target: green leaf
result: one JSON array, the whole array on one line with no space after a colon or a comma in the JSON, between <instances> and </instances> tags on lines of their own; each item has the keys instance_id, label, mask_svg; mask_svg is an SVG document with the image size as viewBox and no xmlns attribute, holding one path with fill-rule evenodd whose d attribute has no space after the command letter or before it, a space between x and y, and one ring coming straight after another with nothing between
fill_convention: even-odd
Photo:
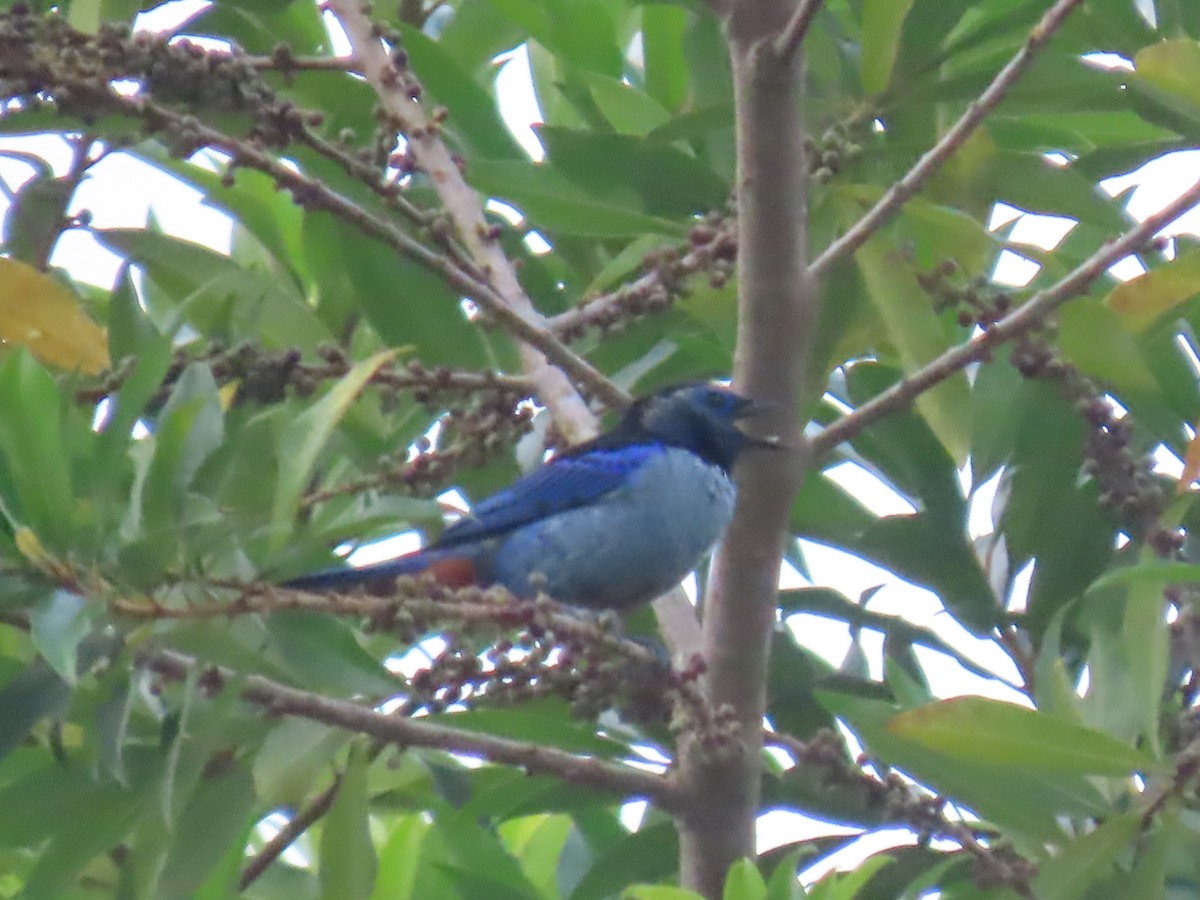
<instances>
[{"instance_id":1,"label":"green leaf","mask_svg":"<svg viewBox=\"0 0 1200 900\"><path fill-rule=\"evenodd\" d=\"M545 0L544 6L548 15L549 29L545 45L571 67L618 77L622 70L622 53L616 33L615 8L604 0Z\"/></svg>"},{"instance_id":2,"label":"green leaf","mask_svg":"<svg viewBox=\"0 0 1200 900\"><path fill-rule=\"evenodd\" d=\"M899 714L887 725L890 732L948 756L998 766L1087 775L1125 776L1134 771L1153 770L1157 765L1150 756L1106 734L1030 709L981 697L960 697L938 702Z\"/></svg>"},{"instance_id":3,"label":"green leaf","mask_svg":"<svg viewBox=\"0 0 1200 900\"><path fill-rule=\"evenodd\" d=\"M1140 700L1143 734L1155 752L1159 750L1159 726L1160 706L1170 664L1171 642L1166 616L1167 602L1161 586L1148 581L1134 581L1129 585L1123 625L1123 641L1127 659L1137 663L1129 667L1130 686L1134 696Z\"/></svg>"},{"instance_id":4,"label":"green leaf","mask_svg":"<svg viewBox=\"0 0 1200 900\"><path fill-rule=\"evenodd\" d=\"M878 854L861 862L854 870L847 872L831 872L814 885L810 895L815 900L852 900L860 896L860 890L882 869L890 865L893 861L890 855Z\"/></svg>"},{"instance_id":5,"label":"green leaf","mask_svg":"<svg viewBox=\"0 0 1200 900\"><path fill-rule=\"evenodd\" d=\"M765 900L767 893L767 886L756 866L751 860L743 858L734 862L727 874L723 894L723 900Z\"/></svg>"},{"instance_id":6,"label":"green leaf","mask_svg":"<svg viewBox=\"0 0 1200 900\"><path fill-rule=\"evenodd\" d=\"M284 719L268 734L254 760L253 770L254 790L258 797L271 806L290 805L298 807L311 793L316 782L328 773L331 761L351 738L347 732L324 724L302 719Z\"/></svg>"},{"instance_id":7,"label":"green leaf","mask_svg":"<svg viewBox=\"0 0 1200 900\"><path fill-rule=\"evenodd\" d=\"M308 485L319 455L340 420L374 374L395 356L393 351L387 349L357 364L330 389L328 393L303 413L283 431L277 453L283 465L278 482L272 510L272 520L278 526L273 544L277 552L286 542L303 493Z\"/></svg>"},{"instance_id":8,"label":"green leaf","mask_svg":"<svg viewBox=\"0 0 1200 900\"><path fill-rule=\"evenodd\" d=\"M1200 565L1191 563L1169 562L1156 559L1116 569L1096 579L1088 589L1088 593L1097 593L1112 587L1131 586L1162 588L1172 584L1200 583Z\"/></svg>"},{"instance_id":9,"label":"green leaf","mask_svg":"<svg viewBox=\"0 0 1200 900\"><path fill-rule=\"evenodd\" d=\"M378 871L371 900L408 900L415 897L414 889L422 862L422 852L424 841L432 826L425 821L421 812L401 817L379 852Z\"/></svg>"},{"instance_id":10,"label":"green leaf","mask_svg":"<svg viewBox=\"0 0 1200 900\"><path fill-rule=\"evenodd\" d=\"M989 160L987 172L993 195L1016 207L1032 212L1073 218L1115 230L1123 230L1132 223L1119 204L1090 179L1066 167L1048 161L1040 154L1001 153Z\"/></svg>"},{"instance_id":11,"label":"green leaf","mask_svg":"<svg viewBox=\"0 0 1200 900\"><path fill-rule=\"evenodd\" d=\"M63 766L53 761L29 771L0 789L0 809L22 809L22 816L0 818L0 845L33 847L46 841L24 884L24 896L31 898L53 898L66 897L76 877L90 861L122 842L139 810L146 804L159 772L158 761L149 753L134 754L131 766L132 779L129 788L97 782L81 767Z\"/></svg>"},{"instance_id":12,"label":"green leaf","mask_svg":"<svg viewBox=\"0 0 1200 900\"><path fill-rule=\"evenodd\" d=\"M647 214L672 218L690 216L720 206L728 196L729 185L705 164L674 146L643 137L543 126L537 131L547 147L548 158L557 170L589 196L623 205L635 201Z\"/></svg>"},{"instance_id":13,"label":"green leaf","mask_svg":"<svg viewBox=\"0 0 1200 900\"><path fill-rule=\"evenodd\" d=\"M1038 873L1032 884L1034 894L1041 900L1075 900L1084 896L1089 886L1111 874L1112 867L1134 842L1143 829L1143 818L1140 812L1135 811L1108 819L1090 832L1082 835L1062 848L1050 859L1039 864Z\"/></svg>"},{"instance_id":14,"label":"green leaf","mask_svg":"<svg viewBox=\"0 0 1200 900\"><path fill-rule=\"evenodd\" d=\"M1058 311L1059 331L1059 345L1068 358L1088 374L1136 395L1155 392L1157 387L1156 379L1144 360L1141 349L1125 323L1112 309L1085 297L1063 305Z\"/></svg>"},{"instance_id":15,"label":"green leaf","mask_svg":"<svg viewBox=\"0 0 1200 900\"><path fill-rule=\"evenodd\" d=\"M549 164L479 160L472 164L472 184L490 195L511 203L526 215L532 225L562 234L599 237L621 237L638 236L648 233L682 236L683 227L660 217L648 215L628 202L607 202L590 195L568 181Z\"/></svg>"},{"instance_id":16,"label":"green leaf","mask_svg":"<svg viewBox=\"0 0 1200 900\"><path fill-rule=\"evenodd\" d=\"M324 821L319 848L319 866L322 900L356 900L370 897L375 879L377 860L369 828L370 809L367 782L368 752L357 744L352 750L335 799Z\"/></svg>"},{"instance_id":17,"label":"green leaf","mask_svg":"<svg viewBox=\"0 0 1200 900\"><path fill-rule=\"evenodd\" d=\"M895 765L941 794L953 797L1003 828L1049 841L1061 838L1060 817L1064 815L1083 816L1103 816L1111 809L1088 777L1060 771L1047 771L986 763L964 756L954 757L933 751L892 731L889 725L898 712L894 706L881 701L823 691L818 696L833 713L844 719L874 754L890 765Z\"/></svg>"},{"instance_id":18,"label":"green leaf","mask_svg":"<svg viewBox=\"0 0 1200 900\"><path fill-rule=\"evenodd\" d=\"M146 528L153 532L170 532L179 522L185 494L202 465L221 445L224 433L224 422L218 387L209 366L194 362L184 370L176 383L155 427L153 438L154 452L143 490L143 512Z\"/></svg>"},{"instance_id":19,"label":"green leaf","mask_svg":"<svg viewBox=\"0 0 1200 900\"><path fill-rule=\"evenodd\" d=\"M861 84L864 91L869 94L880 94L888 88L899 48L904 22L913 4L913 0L865 0L862 6Z\"/></svg>"},{"instance_id":20,"label":"green leaf","mask_svg":"<svg viewBox=\"0 0 1200 900\"><path fill-rule=\"evenodd\" d=\"M524 900L538 896L538 891L517 862L491 830L482 826L478 817L460 810L445 810L438 813L436 822L453 862L444 869L454 881L463 896L494 897L498 900Z\"/></svg>"},{"instance_id":21,"label":"green leaf","mask_svg":"<svg viewBox=\"0 0 1200 900\"><path fill-rule=\"evenodd\" d=\"M323 314L336 320L335 330L342 332L364 315L383 343L403 352L417 355L429 365L480 366L493 363L492 347L477 324L470 322L462 310L462 295L439 274L375 241L367 240L329 216L307 216L303 227L306 260L318 279ZM340 307L335 314L332 310L335 303Z\"/></svg>"},{"instance_id":22,"label":"green leaf","mask_svg":"<svg viewBox=\"0 0 1200 900\"><path fill-rule=\"evenodd\" d=\"M644 136L670 120L670 114L656 100L624 81L593 73L587 73L581 76L590 89L594 101L605 117L619 133Z\"/></svg>"},{"instance_id":23,"label":"green leaf","mask_svg":"<svg viewBox=\"0 0 1200 900\"><path fill-rule=\"evenodd\" d=\"M23 742L29 733L43 718L60 716L65 710L71 695L71 689L58 673L42 660L36 660L8 681L0 690L0 722L4 723L0 731L0 760L6 756Z\"/></svg>"},{"instance_id":24,"label":"green leaf","mask_svg":"<svg viewBox=\"0 0 1200 900\"><path fill-rule=\"evenodd\" d=\"M1200 41L1179 38L1179 39L1159 41L1142 48L1134 57L1136 75L1158 89L1175 96L1192 105L1200 112Z\"/></svg>"},{"instance_id":25,"label":"green leaf","mask_svg":"<svg viewBox=\"0 0 1200 900\"><path fill-rule=\"evenodd\" d=\"M544 814L509 820L498 825L498 831L511 853L515 856L530 882L536 886L541 897L551 900L558 897L558 864L572 827L571 817L564 815Z\"/></svg>"},{"instance_id":26,"label":"green leaf","mask_svg":"<svg viewBox=\"0 0 1200 900\"><path fill-rule=\"evenodd\" d=\"M276 273L245 267L230 258L201 245L170 236L139 229L98 229L94 233L103 245L143 267L159 290L147 292L147 307L152 320L164 333L174 333L180 316L207 337L258 338L266 347L313 347L329 338L329 332L290 279L280 279Z\"/></svg>"},{"instance_id":27,"label":"green leaf","mask_svg":"<svg viewBox=\"0 0 1200 900\"><path fill-rule=\"evenodd\" d=\"M232 186L224 181L221 173L214 172L193 162L172 157L156 144L139 145L137 155L147 163L184 180L206 194L205 203L213 208L225 211L235 220L238 232L251 235L279 265L297 275L306 272L300 238L304 215L288 196L278 191L274 181L264 173L244 168L234 169Z\"/></svg>"},{"instance_id":28,"label":"green leaf","mask_svg":"<svg viewBox=\"0 0 1200 900\"><path fill-rule=\"evenodd\" d=\"M304 611L288 611L272 615L266 625L276 650L302 685L314 689L351 695L358 694L388 695L399 687L399 681L359 645L355 632L346 622L323 615Z\"/></svg>"},{"instance_id":29,"label":"green leaf","mask_svg":"<svg viewBox=\"0 0 1200 900\"><path fill-rule=\"evenodd\" d=\"M8 356L0 369L0 449L5 455L20 503L16 513L23 522L33 528L44 542L54 547L66 547L71 532L73 501L72 475L61 425L61 400L56 384L47 372L26 351L20 350Z\"/></svg>"},{"instance_id":30,"label":"green leaf","mask_svg":"<svg viewBox=\"0 0 1200 900\"><path fill-rule=\"evenodd\" d=\"M633 885L622 892L620 896L621 900L703 900L702 895L685 888L668 885Z\"/></svg>"},{"instance_id":31,"label":"green leaf","mask_svg":"<svg viewBox=\"0 0 1200 900\"><path fill-rule=\"evenodd\" d=\"M90 629L91 625L87 613L87 604L79 595L59 589L52 592L38 603L30 612L31 636L35 645L46 661L62 678L69 685L75 685L77 652L79 643Z\"/></svg>"},{"instance_id":32,"label":"green leaf","mask_svg":"<svg viewBox=\"0 0 1200 900\"><path fill-rule=\"evenodd\" d=\"M895 345L905 372L910 373L936 358L947 346L946 335L926 293L921 289L899 249L878 234L856 252L856 258L867 286L870 299L882 318L885 330ZM969 390L964 376L960 374L942 382L916 399L917 408L958 466L964 464L969 448Z\"/></svg>"},{"instance_id":33,"label":"green leaf","mask_svg":"<svg viewBox=\"0 0 1200 900\"><path fill-rule=\"evenodd\" d=\"M678 836L672 823L665 822L649 826L644 826L636 832L629 834L598 851L594 862L570 896L570 900L600 900L611 896L637 880L650 881L665 878L675 871L678 848Z\"/></svg>"},{"instance_id":34,"label":"green leaf","mask_svg":"<svg viewBox=\"0 0 1200 900\"><path fill-rule=\"evenodd\" d=\"M798 849L789 853L780 860L773 871L767 883L766 900L803 900L807 895L797 876L798 871L801 865L802 851Z\"/></svg>"},{"instance_id":35,"label":"green leaf","mask_svg":"<svg viewBox=\"0 0 1200 900\"><path fill-rule=\"evenodd\" d=\"M665 109L676 110L685 99L688 83L688 70L683 45L688 16L684 9L665 3L646 3L641 6L645 91Z\"/></svg>"},{"instance_id":36,"label":"green leaf","mask_svg":"<svg viewBox=\"0 0 1200 900\"><path fill-rule=\"evenodd\" d=\"M244 766L235 764L230 771L212 771L206 774L188 801L175 824L158 887L161 896L181 897L192 896L229 849L244 843L253 823L251 816L256 802L252 779ZM226 891L234 891L237 868L225 875Z\"/></svg>"},{"instance_id":37,"label":"green leaf","mask_svg":"<svg viewBox=\"0 0 1200 900\"><path fill-rule=\"evenodd\" d=\"M1141 275L1120 284L1111 291L1105 301L1109 308L1116 312L1131 331L1143 332L1165 315L1176 310L1184 303L1200 293L1200 249L1179 254L1173 261L1149 270Z\"/></svg>"}]
</instances>

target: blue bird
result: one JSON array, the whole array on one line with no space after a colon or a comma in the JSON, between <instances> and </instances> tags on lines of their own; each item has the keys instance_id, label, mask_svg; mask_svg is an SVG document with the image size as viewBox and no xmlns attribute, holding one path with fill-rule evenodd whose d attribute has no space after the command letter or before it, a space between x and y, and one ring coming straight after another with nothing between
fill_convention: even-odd
<instances>
[{"instance_id":1,"label":"blue bird","mask_svg":"<svg viewBox=\"0 0 1200 900\"><path fill-rule=\"evenodd\" d=\"M625 610L648 601L677 585L707 554L723 533L734 511L735 489L730 473L741 451L748 446L775 446L772 441L745 435L735 423L756 410L752 401L722 387L706 383L687 383L658 391L633 403L613 429L556 455L549 462L474 506L470 513L448 527L434 544L406 556L362 567L330 570L294 579L285 586L310 590L387 587L396 576L428 574L452 587L502 585L518 597L531 598L542 592L559 601L584 608Z\"/></svg>"}]
</instances>

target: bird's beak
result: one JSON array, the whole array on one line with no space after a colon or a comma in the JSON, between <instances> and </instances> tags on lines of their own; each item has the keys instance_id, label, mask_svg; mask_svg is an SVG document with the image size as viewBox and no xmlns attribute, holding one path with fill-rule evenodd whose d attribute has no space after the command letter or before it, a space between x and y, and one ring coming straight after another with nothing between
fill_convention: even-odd
<instances>
[{"instance_id":1,"label":"bird's beak","mask_svg":"<svg viewBox=\"0 0 1200 900\"><path fill-rule=\"evenodd\" d=\"M782 404L765 401L757 401L747 398L741 398L741 402L735 412L735 418L739 420L782 409ZM743 432L748 446L775 449L783 447L782 439L779 435L758 436Z\"/></svg>"}]
</instances>

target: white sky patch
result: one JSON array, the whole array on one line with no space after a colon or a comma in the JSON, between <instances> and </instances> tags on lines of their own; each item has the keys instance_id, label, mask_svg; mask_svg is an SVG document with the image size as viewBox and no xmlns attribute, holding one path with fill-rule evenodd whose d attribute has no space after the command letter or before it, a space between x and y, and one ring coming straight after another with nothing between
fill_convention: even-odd
<instances>
[{"instance_id":1,"label":"white sky patch","mask_svg":"<svg viewBox=\"0 0 1200 900\"><path fill-rule=\"evenodd\" d=\"M1183 475L1184 463L1173 451L1163 444L1159 444L1153 451L1153 471L1157 474L1176 480L1180 479Z\"/></svg>"},{"instance_id":2,"label":"white sky patch","mask_svg":"<svg viewBox=\"0 0 1200 900\"><path fill-rule=\"evenodd\" d=\"M1040 270L1040 265L1008 249L1001 251L996 266L992 274L992 278L998 285L1016 287L1023 287L1031 282Z\"/></svg>"},{"instance_id":3,"label":"white sky patch","mask_svg":"<svg viewBox=\"0 0 1200 900\"><path fill-rule=\"evenodd\" d=\"M1013 585L1005 608L1011 613L1018 614L1023 613L1026 609L1036 564L1036 560L1031 560L1022 567L1013 580Z\"/></svg>"},{"instance_id":4,"label":"white sky patch","mask_svg":"<svg viewBox=\"0 0 1200 900\"><path fill-rule=\"evenodd\" d=\"M500 67L496 77L496 92L499 99L499 110L502 118L514 138L526 152L533 161L540 162L545 158L545 151L532 125L544 123L534 89L527 47L522 45L497 59Z\"/></svg>"},{"instance_id":5,"label":"white sky patch","mask_svg":"<svg viewBox=\"0 0 1200 900\"><path fill-rule=\"evenodd\" d=\"M968 535L974 539L993 533L996 529L992 510L1003 474L1002 469L973 491L969 501L968 524Z\"/></svg>"},{"instance_id":6,"label":"white sky patch","mask_svg":"<svg viewBox=\"0 0 1200 900\"><path fill-rule=\"evenodd\" d=\"M193 15L210 5L206 0L175 0L157 7L150 11L139 13L134 22L135 30L154 32L161 32L173 30Z\"/></svg>"}]
</instances>

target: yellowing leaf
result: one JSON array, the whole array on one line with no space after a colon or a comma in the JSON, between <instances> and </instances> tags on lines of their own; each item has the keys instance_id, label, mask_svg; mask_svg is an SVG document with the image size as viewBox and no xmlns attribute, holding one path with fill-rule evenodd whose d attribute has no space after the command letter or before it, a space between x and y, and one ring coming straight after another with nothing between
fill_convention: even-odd
<instances>
[{"instance_id":1,"label":"yellowing leaf","mask_svg":"<svg viewBox=\"0 0 1200 900\"><path fill-rule=\"evenodd\" d=\"M1149 392L1156 390L1156 378L1146 363L1136 339L1129 329L1129 324L1111 309L1089 297L1083 297L1064 305L1059 311L1059 344L1066 357L1086 373L1129 391Z\"/></svg>"},{"instance_id":2,"label":"yellowing leaf","mask_svg":"<svg viewBox=\"0 0 1200 900\"><path fill-rule=\"evenodd\" d=\"M40 568L45 566L50 557L33 530L24 526L16 528L14 536L17 549L24 558Z\"/></svg>"},{"instance_id":3,"label":"yellowing leaf","mask_svg":"<svg viewBox=\"0 0 1200 900\"><path fill-rule=\"evenodd\" d=\"M1197 431L1196 436L1189 441L1185 456L1183 469L1177 485L1177 493L1183 493L1187 492L1191 484L1200 479L1200 431Z\"/></svg>"},{"instance_id":4,"label":"yellowing leaf","mask_svg":"<svg viewBox=\"0 0 1200 900\"><path fill-rule=\"evenodd\" d=\"M236 397L241 384L241 380L237 379L226 384L219 389L218 394L219 402L222 412L227 412L231 408Z\"/></svg>"},{"instance_id":5,"label":"yellowing leaf","mask_svg":"<svg viewBox=\"0 0 1200 900\"><path fill-rule=\"evenodd\" d=\"M68 571L66 567L46 549L34 531L26 526L19 526L15 529L14 536L16 547L23 557L33 566L40 571L56 579L65 577Z\"/></svg>"},{"instance_id":6,"label":"yellowing leaf","mask_svg":"<svg viewBox=\"0 0 1200 900\"><path fill-rule=\"evenodd\" d=\"M1135 70L1138 76L1155 88L1200 106L1200 42L1188 39L1174 39L1151 44L1139 51L1134 58Z\"/></svg>"},{"instance_id":7,"label":"yellowing leaf","mask_svg":"<svg viewBox=\"0 0 1200 900\"><path fill-rule=\"evenodd\" d=\"M1114 288L1106 299L1107 305L1124 319L1127 327L1135 331L1142 331L1152 324L1162 315L1200 293L1200 251L1192 251L1179 256L1169 264L1149 271Z\"/></svg>"},{"instance_id":8,"label":"yellowing leaf","mask_svg":"<svg viewBox=\"0 0 1200 900\"><path fill-rule=\"evenodd\" d=\"M76 369L93 375L107 367L109 361L106 334L83 311L73 293L64 285L27 264L12 259L0 258L0 341L25 346L41 361L66 369Z\"/></svg>"}]
</instances>

